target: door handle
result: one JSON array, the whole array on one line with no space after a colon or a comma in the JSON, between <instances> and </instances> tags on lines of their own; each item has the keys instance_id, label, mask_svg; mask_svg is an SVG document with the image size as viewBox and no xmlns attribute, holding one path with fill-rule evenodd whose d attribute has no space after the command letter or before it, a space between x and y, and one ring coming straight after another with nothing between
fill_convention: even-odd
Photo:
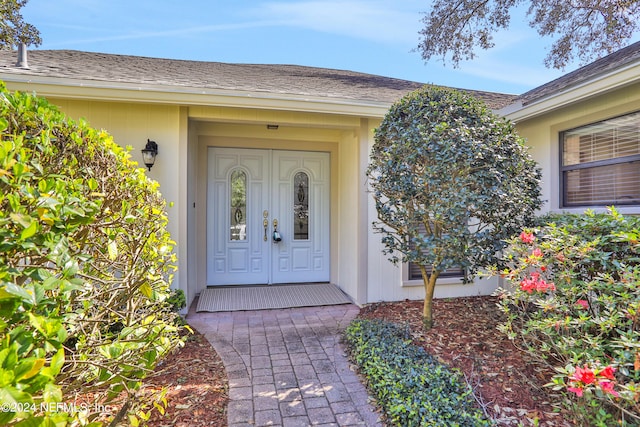
<instances>
[{"instance_id":1,"label":"door handle","mask_svg":"<svg viewBox=\"0 0 640 427\"><path fill-rule=\"evenodd\" d=\"M268 223L268 212L269 211L265 210L263 212L263 216L264 238L265 243L268 239L267 234L269 221Z\"/></svg>"},{"instance_id":2,"label":"door handle","mask_svg":"<svg viewBox=\"0 0 640 427\"><path fill-rule=\"evenodd\" d=\"M282 239L280 234L277 229L278 223L277 219L274 219L273 222L274 231L273 232L273 242L275 243L279 243Z\"/></svg>"}]
</instances>

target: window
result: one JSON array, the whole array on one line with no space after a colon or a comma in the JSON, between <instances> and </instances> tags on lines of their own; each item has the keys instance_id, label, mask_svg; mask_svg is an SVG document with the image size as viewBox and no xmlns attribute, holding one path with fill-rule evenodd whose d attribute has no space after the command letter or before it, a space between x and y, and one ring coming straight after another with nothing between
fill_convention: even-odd
<instances>
[{"instance_id":1,"label":"window","mask_svg":"<svg viewBox=\"0 0 640 427\"><path fill-rule=\"evenodd\" d=\"M459 267L454 267L446 270L440 273L439 279L446 278L458 278L462 279L465 275L463 269ZM418 264L409 261L408 266L408 280L422 280L422 276ZM423 233L426 232L424 224L419 226L421 228ZM430 274L431 272L431 266L427 266L427 273ZM411 243L411 249L415 248L415 244Z\"/></svg>"},{"instance_id":2,"label":"window","mask_svg":"<svg viewBox=\"0 0 640 427\"><path fill-rule=\"evenodd\" d=\"M560 135L561 165L561 202L564 207L623 205L640 205L640 111L563 132Z\"/></svg>"},{"instance_id":3,"label":"window","mask_svg":"<svg viewBox=\"0 0 640 427\"><path fill-rule=\"evenodd\" d=\"M464 278L464 273L463 269L458 267L459 268L452 268L448 269L441 273L438 277L439 279L446 278ZM408 268L408 280L422 280L422 276L418 265L410 261ZM431 268L429 265L427 268L427 273L430 274L431 272Z\"/></svg>"},{"instance_id":4,"label":"window","mask_svg":"<svg viewBox=\"0 0 640 427\"><path fill-rule=\"evenodd\" d=\"M294 240L305 240L309 239L309 178L307 174L303 172L298 172L294 178L293 194L294 206L293 224L294 228Z\"/></svg>"},{"instance_id":5,"label":"window","mask_svg":"<svg viewBox=\"0 0 640 427\"><path fill-rule=\"evenodd\" d=\"M244 171L234 170L231 175L230 182L230 240L234 241L241 240L246 240L247 236L246 209L247 200L246 196L247 184L247 177Z\"/></svg>"}]
</instances>

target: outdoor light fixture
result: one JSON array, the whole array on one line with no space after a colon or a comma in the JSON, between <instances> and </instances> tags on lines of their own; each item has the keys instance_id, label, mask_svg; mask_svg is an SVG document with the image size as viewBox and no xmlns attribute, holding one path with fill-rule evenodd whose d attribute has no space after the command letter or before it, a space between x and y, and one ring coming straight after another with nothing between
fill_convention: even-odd
<instances>
[{"instance_id":1,"label":"outdoor light fixture","mask_svg":"<svg viewBox=\"0 0 640 427\"><path fill-rule=\"evenodd\" d=\"M143 160L149 171L150 171L155 162L156 155L158 154L158 147L157 143L148 139L147 143L144 149L141 150L142 154Z\"/></svg>"}]
</instances>

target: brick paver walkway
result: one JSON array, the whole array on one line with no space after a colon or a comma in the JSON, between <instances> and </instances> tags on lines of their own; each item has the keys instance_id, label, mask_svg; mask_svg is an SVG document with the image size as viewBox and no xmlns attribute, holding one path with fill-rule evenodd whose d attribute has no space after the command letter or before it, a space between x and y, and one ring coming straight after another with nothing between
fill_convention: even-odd
<instances>
[{"instance_id":1,"label":"brick paver walkway","mask_svg":"<svg viewBox=\"0 0 640 427\"><path fill-rule=\"evenodd\" d=\"M229 379L229 396L228 417L229 427L260 426L304 427L309 426L382 426L377 415L369 403L366 390L355 373L351 372L339 334L358 313L358 306L350 304L333 306L218 313L189 313L187 321L208 339L223 360Z\"/></svg>"}]
</instances>

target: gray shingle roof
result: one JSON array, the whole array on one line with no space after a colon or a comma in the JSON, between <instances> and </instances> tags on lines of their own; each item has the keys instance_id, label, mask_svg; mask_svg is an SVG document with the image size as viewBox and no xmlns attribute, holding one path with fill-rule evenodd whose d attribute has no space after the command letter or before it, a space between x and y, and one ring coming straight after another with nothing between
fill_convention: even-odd
<instances>
[{"instance_id":1,"label":"gray shingle roof","mask_svg":"<svg viewBox=\"0 0 640 427\"><path fill-rule=\"evenodd\" d=\"M46 77L144 85L161 85L169 91L181 88L194 88L248 92L259 92L347 100L392 103L411 91L421 87L422 83L350 71L291 65L240 64L166 59L64 50L29 50L28 55L28 70L15 67L17 53L8 51L0 51L0 74ZM492 108L497 109L512 102L515 96L482 91L468 90L472 94L482 99Z\"/></svg>"},{"instance_id":2,"label":"gray shingle roof","mask_svg":"<svg viewBox=\"0 0 640 427\"><path fill-rule=\"evenodd\" d=\"M587 65L543 85L533 89L519 96L517 100L522 102L525 106L535 101L558 92L581 84L587 81L598 77L637 61L640 60L640 42L636 42L611 54L597 60Z\"/></svg>"}]
</instances>

